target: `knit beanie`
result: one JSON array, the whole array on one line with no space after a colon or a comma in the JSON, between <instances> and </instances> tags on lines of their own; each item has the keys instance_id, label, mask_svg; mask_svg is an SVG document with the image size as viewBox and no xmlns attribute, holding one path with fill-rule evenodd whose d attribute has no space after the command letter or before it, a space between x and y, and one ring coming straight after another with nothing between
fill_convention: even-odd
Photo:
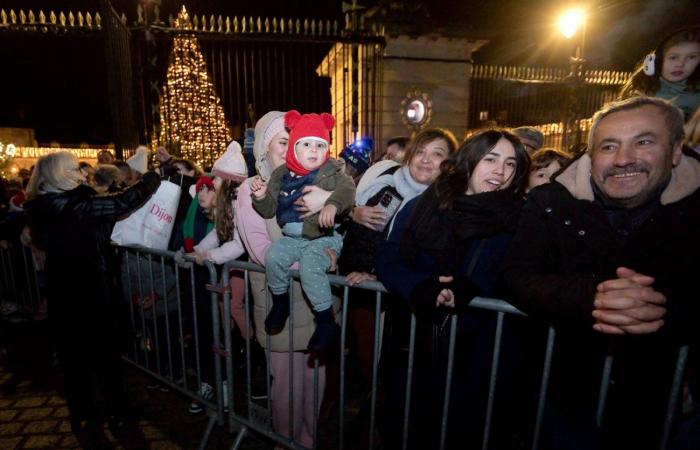
<instances>
[{"instance_id":1,"label":"knit beanie","mask_svg":"<svg viewBox=\"0 0 700 450\"><path fill-rule=\"evenodd\" d=\"M145 174L147 170L147 155L148 151L146 146L139 146L136 150L133 156L132 156L126 160L131 169L136 171L142 174Z\"/></svg>"},{"instance_id":2,"label":"knit beanie","mask_svg":"<svg viewBox=\"0 0 700 450\"><path fill-rule=\"evenodd\" d=\"M224 153L213 165L212 174L221 178L224 179L236 181L243 181L248 177L246 165L240 146L236 141L232 141L229 145Z\"/></svg>"},{"instance_id":3,"label":"knit beanie","mask_svg":"<svg viewBox=\"0 0 700 450\"><path fill-rule=\"evenodd\" d=\"M542 132L532 127L524 126L513 129L512 132L522 141L527 141L526 143L532 146L536 151L544 145L544 136Z\"/></svg>"},{"instance_id":4,"label":"knit beanie","mask_svg":"<svg viewBox=\"0 0 700 450\"><path fill-rule=\"evenodd\" d=\"M370 139L361 139L345 147L340 156L344 161L355 169L358 175L362 174L370 167L371 154L373 150L373 141Z\"/></svg>"},{"instance_id":5,"label":"knit beanie","mask_svg":"<svg viewBox=\"0 0 700 450\"><path fill-rule=\"evenodd\" d=\"M270 159L268 155L268 148L272 138L280 132L285 130L284 125L284 113L277 111L270 111L260 118L257 122L255 128L255 139L253 147L253 154L255 158L255 164L258 174L265 180L269 179L270 175L275 168L271 166Z\"/></svg>"},{"instance_id":6,"label":"knit beanie","mask_svg":"<svg viewBox=\"0 0 700 450\"><path fill-rule=\"evenodd\" d=\"M298 175L307 175L310 171L304 168L297 160L295 152L295 146L298 141L306 139L312 139L324 142L330 147L330 131L336 122L332 115L327 113L317 114L302 114L295 110L291 110L284 114L285 127L289 130L290 135L286 158L286 164L289 170ZM327 151L325 157L326 162L329 158L329 151Z\"/></svg>"},{"instance_id":7,"label":"knit beanie","mask_svg":"<svg viewBox=\"0 0 700 450\"><path fill-rule=\"evenodd\" d=\"M198 193L204 186L208 187L209 190L214 190L215 188L214 189L213 179L210 177L205 175L201 175L195 185L195 192Z\"/></svg>"}]
</instances>

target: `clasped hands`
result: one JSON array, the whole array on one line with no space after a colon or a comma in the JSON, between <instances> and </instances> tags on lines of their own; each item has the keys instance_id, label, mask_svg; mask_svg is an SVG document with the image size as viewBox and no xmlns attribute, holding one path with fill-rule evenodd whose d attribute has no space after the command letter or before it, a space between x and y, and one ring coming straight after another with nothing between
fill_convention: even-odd
<instances>
[{"instance_id":1,"label":"clasped hands","mask_svg":"<svg viewBox=\"0 0 700 450\"><path fill-rule=\"evenodd\" d=\"M619 267L616 272L618 278L604 281L597 286L592 314L596 322L593 326L594 330L602 333L617 335L631 334L635 335L652 333L658 331L664 324L663 318L666 313L666 297L652 287L654 278L624 267Z\"/></svg>"}]
</instances>

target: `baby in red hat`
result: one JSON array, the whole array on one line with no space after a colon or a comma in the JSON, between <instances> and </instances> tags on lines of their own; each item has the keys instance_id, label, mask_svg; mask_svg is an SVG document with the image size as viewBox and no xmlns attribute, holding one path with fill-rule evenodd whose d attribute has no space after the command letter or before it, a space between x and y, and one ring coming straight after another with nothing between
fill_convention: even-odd
<instances>
[{"instance_id":1,"label":"baby in red hat","mask_svg":"<svg viewBox=\"0 0 700 450\"><path fill-rule=\"evenodd\" d=\"M354 203L355 187L351 178L344 174L344 163L329 157L330 132L335 122L331 114L301 114L295 109L284 114L285 124L290 134L285 165L280 166L272 173L267 183L258 177L251 183L253 206L265 218L276 217L284 236L272 244L267 252L265 264L268 285L272 295L273 305L265 321L265 327L268 334L277 334L283 329L289 314L289 267L298 261L301 285L312 305L317 327L308 344L309 351L322 352L336 340L340 331L333 317L331 290L326 274L330 261L325 248L333 249L339 256L342 245L342 238L334 229L336 217L348 212ZM319 213L304 217L293 205L303 194L304 187L314 185L332 193Z\"/></svg>"}]
</instances>

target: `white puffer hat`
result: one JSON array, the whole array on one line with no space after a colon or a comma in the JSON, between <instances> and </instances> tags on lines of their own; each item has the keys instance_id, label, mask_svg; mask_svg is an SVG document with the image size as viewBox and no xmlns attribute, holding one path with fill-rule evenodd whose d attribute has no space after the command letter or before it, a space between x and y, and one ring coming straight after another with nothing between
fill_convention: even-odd
<instances>
[{"instance_id":1,"label":"white puffer hat","mask_svg":"<svg viewBox=\"0 0 700 450\"><path fill-rule=\"evenodd\" d=\"M248 178L247 168L240 145L234 140L228 145L227 149L224 153L214 164L212 170L212 174L221 178L241 182Z\"/></svg>"},{"instance_id":2,"label":"white puffer hat","mask_svg":"<svg viewBox=\"0 0 700 450\"><path fill-rule=\"evenodd\" d=\"M133 156L132 156L126 160L131 169L140 173L145 174L147 170L148 154L148 150L146 146L139 146L136 150Z\"/></svg>"},{"instance_id":3,"label":"white puffer hat","mask_svg":"<svg viewBox=\"0 0 700 450\"><path fill-rule=\"evenodd\" d=\"M255 138L253 152L256 161L255 165L258 173L263 179L268 180L274 168L271 164L268 154L268 148L272 138L280 132L285 130L284 125L284 112L276 111L270 111L261 117L257 122L255 128Z\"/></svg>"}]
</instances>

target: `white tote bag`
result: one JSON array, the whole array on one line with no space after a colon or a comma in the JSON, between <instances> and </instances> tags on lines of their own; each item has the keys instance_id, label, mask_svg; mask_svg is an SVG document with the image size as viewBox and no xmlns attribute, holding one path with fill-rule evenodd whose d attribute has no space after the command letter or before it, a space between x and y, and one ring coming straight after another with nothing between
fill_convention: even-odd
<instances>
[{"instance_id":1,"label":"white tote bag","mask_svg":"<svg viewBox=\"0 0 700 450\"><path fill-rule=\"evenodd\" d=\"M144 205L129 216L115 224L111 237L112 241L120 245L133 246L140 246L162 250L166 250L170 239L181 193L181 187L171 182L163 180L158 189Z\"/></svg>"}]
</instances>

